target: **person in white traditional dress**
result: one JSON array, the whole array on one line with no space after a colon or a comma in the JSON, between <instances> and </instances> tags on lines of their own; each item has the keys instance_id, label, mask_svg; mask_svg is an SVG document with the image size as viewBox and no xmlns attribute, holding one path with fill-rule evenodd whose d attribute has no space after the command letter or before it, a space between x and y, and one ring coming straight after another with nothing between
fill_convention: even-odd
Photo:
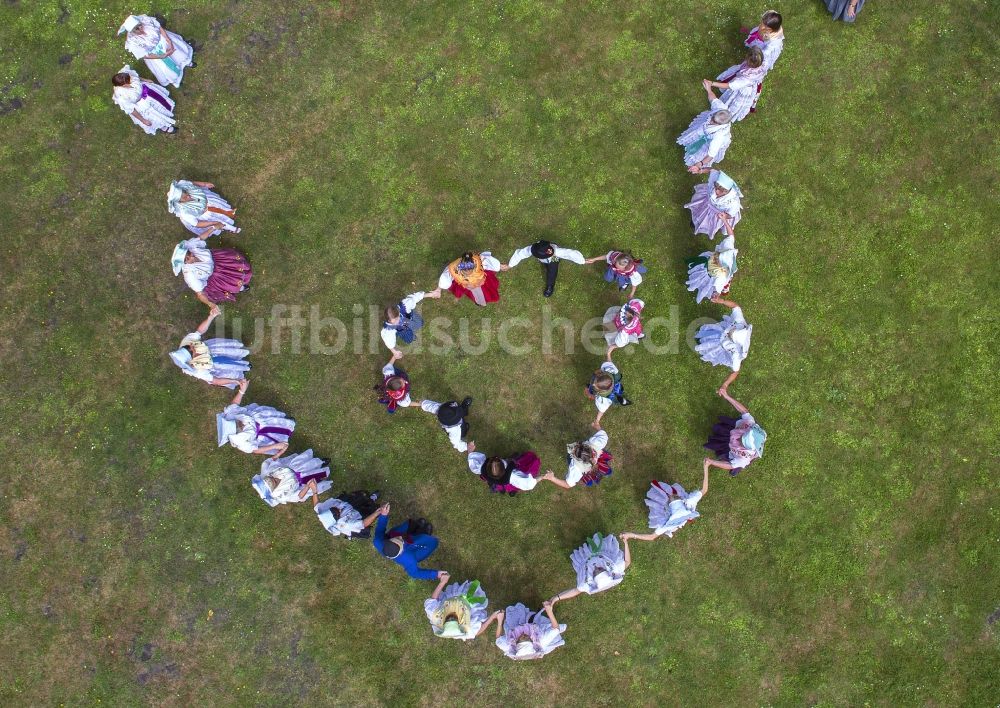
<instances>
[{"instance_id":1,"label":"person in white traditional dress","mask_svg":"<svg viewBox=\"0 0 1000 708\"><path fill-rule=\"evenodd\" d=\"M213 190L215 185L211 183L185 180L175 180L170 185L167 198L168 211L178 217L185 227L200 238L205 239L211 236L221 234L223 230L238 234L241 230L235 226L234 219L236 210L224 199Z\"/></svg>"},{"instance_id":2,"label":"person in white traditional dress","mask_svg":"<svg viewBox=\"0 0 1000 708\"><path fill-rule=\"evenodd\" d=\"M730 111L734 123L746 118L755 106L759 96L758 88L767 72L763 65L763 52L759 47L753 46L748 49L744 62L729 68L717 77L716 81L704 80L703 85L710 93L714 87L724 90L719 98Z\"/></svg>"},{"instance_id":3,"label":"person in white traditional dress","mask_svg":"<svg viewBox=\"0 0 1000 708\"><path fill-rule=\"evenodd\" d=\"M610 463L613 458L605 449L609 441L609 436L602 428L588 439L571 443L566 446L567 458L567 471L565 480L558 479L551 470L547 470L545 477L555 485L567 489L572 488L582 481L587 487L599 484L603 478L612 474Z\"/></svg>"},{"instance_id":4,"label":"person in white traditional dress","mask_svg":"<svg viewBox=\"0 0 1000 708\"><path fill-rule=\"evenodd\" d=\"M772 9L763 13L760 24L749 33L744 43L746 47L756 47L762 50L763 56L763 66L768 73L774 66L783 49L784 34L783 29L783 19L780 14Z\"/></svg>"},{"instance_id":5,"label":"person in white traditional dress","mask_svg":"<svg viewBox=\"0 0 1000 708\"><path fill-rule=\"evenodd\" d=\"M618 538L614 535L605 536L596 532L593 537L587 539L583 545L575 550L571 555L572 564L577 576L576 587L559 593L549 600L553 607L557 602L575 597L581 594L595 594L611 588L622 582L626 571L632 562L627 540L624 543L624 552Z\"/></svg>"},{"instance_id":6,"label":"person in white traditional dress","mask_svg":"<svg viewBox=\"0 0 1000 708\"><path fill-rule=\"evenodd\" d=\"M644 337L640 314L644 308L644 301L634 298L621 306L613 306L608 309L603 317L604 335L608 347L606 353L606 361L611 361L612 352L617 349L637 342Z\"/></svg>"},{"instance_id":7,"label":"person in white traditional dress","mask_svg":"<svg viewBox=\"0 0 1000 708\"><path fill-rule=\"evenodd\" d=\"M474 639L482 633L489 624L501 615L500 610L488 617L488 599L478 580L447 584L451 575L445 572L441 577L431 596L424 603L424 609L434 635L441 638L451 638L466 641Z\"/></svg>"},{"instance_id":8,"label":"person in white traditional dress","mask_svg":"<svg viewBox=\"0 0 1000 708\"><path fill-rule=\"evenodd\" d=\"M545 287L543 291L543 297L550 297L553 293L558 274L560 260L566 260L581 265L588 262L579 250L562 248L557 245L546 240L539 240L514 252L506 265L500 268L505 271L513 268L524 260L533 257L542 265L545 275Z\"/></svg>"},{"instance_id":9,"label":"person in white traditional dress","mask_svg":"<svg viewBox=\"0 0 1000 708\"><path fill-rule=\"evenodd\" d=\"M329 460L314 457L312 449L277 460L269 458L262 463L260 473L252 478L251 483L263 501L272 507L284 504L302 502L310 493L314 497L329 490L331 486Z\"/></svg>"},{"instance_id":10,"label":"person in white traditional dress","mask_svg":"<svg viewBox=\"0 0 1000 708\"><path fill-rule=\"evenodd\" d=\"M725 104L714 95L710 88L705 87L710 108L695 117L689 126L677 139L677 143L685 148L684 160L689 172L697 174L709 171L712 165L722 161L731 143L731 132L732 116Z\"/></svg>"},{"instance_id":11,"label":"person in white traditional dress","mask_svg":"<svg viewBox=\"0 0 1000 708\"><path fill-rule=\"evenodd\" d=\"M545 601L541 612L533 612L522 603L508 606L497 619L497 626L495 644L507 657L516 660L528 660L539 659L565 644L562 634L566 631L566 625L558 622L555 616L551 602Z\"/></svg>"},{"instance_id":12,"label":"person in white traditional dress","mask_svg":"<svg viewBox=\"0 0 1000 708\"><path fill-rule=\"evenodd\" d=\"M441 287L429 292L419 291L409 294L398 303L384 308L384 321L380 334L382 341L393 354L393 361L403 357L403 352L397 348L399 340L408 345L416 340L416 331L423 327L424 321L421 315L417 310L419 304L424 298L437 299L441 298Z\"/></svg>"},{"instance_id":13,"label":"person in white traditional dress","mask_svg":"<svg viewBox=\"0 0 1000 708\"><path fill-rule=\"evenodd\" d=\"M369 539L371 535L371 527L382 513L388 511L388 505L378 505L379 492L357 491L341 494L336 497L320 502L317 494L313 494L314 509L319 520L327 531L335 537L343 537L348 540L359 538Z\"/></svg>"},{"instance_id":14,"label":"person in white traditional dress","mask_svg":"<svg viewBox=\"0 0 1000 708\"><path fill-rule=\"evenodd\" d=\"M735 239L730 234L713 251L703 252L699 257L689 260L687 289L695 293L697 303L701 303L705 298L712 299L717 298L728 293L734 276L738 270L736 258L739 250L735 248Z\"/></svg>"},{"instance_id":15,"label":"person in white traditional dress","mask_svg":"<svg viewBox=\"0 0 1000 708\"><path fill-rule=\"evenodd\" d=\"M669 484L659 481L653 481L647 495L645 502L649 510L648 526L654 531L647 534L627 532L621 534L622 540L654 541L662 537L672 538L673 534L687 524L698 518L697 505L708 492L709 484L708 465L704 466L703 483L700 489L688 492L679 483Z\"/></svg>"},{"instance_id":16,"label":"person in white traditional dress","mask_svg":"<svg viewBox=\"0 0 1000 708\"><path fill-rule=\"evenodd\" d=\"M164 29L156 18L145 15L129 15L119 29L118 34L126 33L125 48L138 59L143 59L158 82L164 86L171 85L179 87L183 78L184 69L194 65L192 47L179 35Z\"/></svg>"},{"instance_id":17,"label":"person in white traditional dress","mask_svg":"<svg viewBox=\"0 0 1000 708\"><path fill-rule=\"evenodd\" d=\"M249 454L271 455L274 460L279 459L288 448L288 441L294 430L296 423L284 413L270 406L263 406L253 403L246 406L240 405L246 388L242 386L229 406L216 416L218 447L229 445L236 449Z\"/></svg>"},{"instance_id":18,"label":"person in white traditional dress","mask_svg":"<svg viewBox=\"0 0 1000 708\"><path fill-rule=\"evenodd\" d=\"M725 365L732 369L732 373L725 381L720 390L725 391L734 380L738 377L742 362L747 356L751 341L752 327L745 318L741 307L736 303L716 295L712 297L712 302L732 308L731 314L724 315L720 322L703 325L695 335L697 342L695 350L703 360L714 365Z\"/></svg>"},{"instance_id":19,"label":"person in white traditional dress","mask_svg":"<svg viewBox=\"0 0 1000 708\"><path fill-rule=\"evenodd\" d=\"M691 222L695 234L705 234L712 240L719 231L724 231L729 235L733 235L735 226L739 223L741 216L743 194L733 179L723 172L715 169L710 171L707 183L696 185L691 201L683 206L691 211Z\"/></svg>"},{"instance_id":20,"label":"person in white traditional dress","mask_svg":"<svg viewBox=\"0 0 1000 708\"><path fill-rule=\"evenodd\" d=\"M173 112L176 103L170 98L168 90L151 81L141 79L135 71L126 65L112 77L113 93L113 101L140 127L148 134L152 135L159 131L173 134L176 130Z\"/></svg>"},{"instance_id":21,"label":"person in white traditional dress","mask_svg":"<svg viewBox=\"0 0 1000 708\"><path fill-rule=\"evenodd\" d=\"M246 358L250 352L241 341L231 339L217 338L203 339L203 335L220 312L218 306L213 306L208 316L198 327L196 331L188 334L181 340L179 348L169 354L172 361L186 374L210 384L235 389L238 385L245 391L246 383L245 373L252 367Z\"/></svg>"}]
</instances>

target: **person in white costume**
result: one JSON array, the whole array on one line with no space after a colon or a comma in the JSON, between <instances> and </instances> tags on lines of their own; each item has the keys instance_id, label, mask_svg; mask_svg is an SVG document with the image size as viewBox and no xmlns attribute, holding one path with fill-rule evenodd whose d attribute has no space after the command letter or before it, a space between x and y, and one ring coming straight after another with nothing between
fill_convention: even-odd
<instances>
[{"instance_id":1,"label":"person in white costume","mask_svg":"<svg viewBox=\"0 0 1000 708\"><path fill-rule=\"evenodd\" d=\"M696 509L698 504L708 492L709 484L709 467L704 465L703 483L700 489L688 492L679 483L669 484L659 481L653 481L647 495L645 502L649 510L648 526L654 531L647 534L628 532L621 534L623 541L633 540L652 541L662 537L672 538L674 533L700 516Z\"/></svg>"},{"instance_id":2,"label":"person in white costume","mask_svg":"<svg viewBox=\"0 0 1000 708\"><path fill-rule=\"evenodd\" d=\"M263 501L272 507L284 504L301 502L311 493L314 497L327 491L331 488L329 461L314 456L310 449L279 460L268 458L262 463L260 473L252 478L251 483Z\"/></svg>"},{"instance_id":3,"label":"person in white costume","mask_svg":"<svg viewBox=\"0 0 1000 708\"><path fill-rule=\"evenodd\" d=\"M596 532L593 537L587 539L583 545L571 554L571 561L577 576L576 587L559 593L549 600L553 607L557 602L575 597L581 594L595 594L616 586L623 580L626 571L632 562L628 542L624 540L624 552L617 536L613 535L605 536Z\"/></svg>"},{"instance_id":4,"label":"person in white costume","mask_svg":"<svg viewBox=\"0 0 1000 708\"><path fill-rule=\"evenodd\" d=\"M235 226L234 218L236 210L224 199L213 190L215 185L211 183L185 180L176 180L171 183L167 197L168 211L178 217L186 229L203 239L221 234L223 230L238 234L241 230Z\"/></svg>"},{"instance_id":5,"label":"person in white costume","mask_svg":"<svg viewBox=\"0 0 1000 708\"><path fill-rule=\"evenodd\" d=\"M179 35L164 29L156 18L145 15L129 15L119 29L118 34L126 33L125 47L133 56L144 61L158 82L164 86L171 85L176 88L180 86L185 68L194 66L192 47Z\"/></svg>"},{"instance_id":6,"label":"person in white costume","mask_svg":"<svg viewBox=\"0 0 1000 708\"><path fill-rule=\"evenodd\" d=\"M610 463L612 457L605 449L609 441L609 436L603 429L599 429L596 433L586 440L571 443L566 446L567 458L567 471L565 480L558 479L551 470L547 470L545 477L555 485L567 489L572 488L582 481L587 487L599 484L603 478L612 474Z\"/></svg>"},{"instance_id":7,"label":"person in white costume","mask_svg":"<svg viewBox=\"0 0 1000 708\"><path fill-rule=\"evenodd\" d=\"M113 93L113 101L140 127L148 134L153 135L158 131L174 134L176 122L173 115L175 103L170 97L168 90L151 81L141 79L135 71L126 65L112 77Z\"/></svg>"},{"instance_id":8,"label":"person in white costume","mask_svg":"<svg viewBox=\"0 0 1000 708\"><path fill-rule=\"evenodd\" d=\"M296 423L283 412L269 406L263 406L253 403L244 406L240 405L245 391L245 385L238 392L229 406L216 416L217 428L217 441L219 448L227 444L236 449L249 454L262 454L271 455L274 460L280 458L288 448L288 441L294 431Z\"/></svg>"},{"instance_id":9,"label":"person in white costume","mask_svg":"<svg viewBox=\"0 0 1000 708\"><path fill-rule=\"evenodd\" d=\"M714 251L704 252L698 257L689 261L687 289L696 294L696 302L700 303L706 298L713 299L728 293L733 278L738 270L736 257L739 251L735 247L735 240L733 236L728 236L718 245Z\"/></svg>"},{"instance_id":10,"label":"person in white costume","mask_svg":"<svg viewBox=\"0 0 1000 708\"><path fill-rule=\"evenodd\" d=\"M462 402L450 401L441 403L427 399L423 400L420 404L421 410L436 416L441 427L446 433L452 446L460 453L465 453L468 449L468 443L463 439L468 435L470 425L466 419L473 401L472 397L466 397Z\"/></svg>"},{"instance_id":11,"label":"person in white costume","mask_svg":"<svg viewBox=\"0 0 1000 708\"><path fill-rule=\"evenodd\" d=\"M728 390L729 385L738 377L742 362L747 356L751 341L752 327L744 317L742 309L737 303L714 295L712 302L732 308L731 314L724 315L722 321L702 326L695 335L697 342L695 350L703 360L714 365L725 365L732 369L732 373L725 381L720 391Z\"/></svg>"},{"instance_id":12,"label":"person in white costume","mask_svg":"<svg viewBox=\"0 0 1000 708\"><path fill-rule=\"evenodd\" d=\"M446 587L451 575L445 572L441 577L431 596L424 603L424 609L434 635L440 638L451 638L466 641L474 639L482 633L489 624L502 614L498 611L487 617L488 599L478 580L451 584Z\"/></svg>"},{"instance_id":13,"label":"person in white costume","mask_svg":"<svg viewBox=\"0 0 1000 708\"><path fill-rule=\"evenodd\" d=\"M741 218L742 204L741 200L743 195L735 181L724 172L712 169L709 174L709 178L707 182L695 186L691 201L683 206L691 211L690 220L696 234L705 234L712 240L719 231L724 231L729 235L734 235L734 230Z\"/></svg>"},{"instance_id":14,"label":"person in white costume","mask_svg":"<svg viewBox=\"0 0 1000 708\"><path fill-rule=\"evenodd\" d=\"M601 367L593 374L590 383L585 387L584 392L587 397L593 400L598 413L591 425L595 430L600 430L603 416L613 405L628 406L632 405L632 401L625 396L621 372L615 364L609 360L602 363Z\"/></svg>"},{"instance_id":15,"label":"person in white costume","mask_svg":"<svg viewBox=\"0 0 1000 708\"><path fill-rule=\"evenodd\" d=\"M181 340L179 348L169 354L172 362L186 374L210 384L234 389L238 386L245 390L247 382L245 374L252 367L246 359L250 351L238 340L219 338L202 339L204 334L213 321L220 313L218 306L213 306L208 316L198 327L196 331L188 334Z\"/></svg>"},{"instance_id":16,"label":"person in white costume","mask_svg":"<svg viewBox=\"0 0 1000 708\"><path fill-rule=\"evenodd\" d=\"M621 306L613 306L608 309L603 317L604 335L608 347L606 353L606 360L611 362L611 355L615 350L637 342L644 337L641 319L641 313L644 308L644 301L634 298Z\"/></svg>"},{"instance_id":17,"label":"person in white costume","mask_svg":"<svg viewBox=\"0 0 1000 708\"><path fill-rule=\"evenodd\" d=\"M511 660L530 660L539 659L565 644L562 634L566 631L566 625L558 622L555 616L551 602L545 601L543 605L543 611L533 612L521 603L509 606L498 616L495 644Z\"/></svg>"},{"instance_id":18,"label":"person in white costume","mask_svg":"<svg viewBox=\"0 0 1000 708\"><path fill-rule=\"evenodd\" d=\"M715 96L710 87L705 87L706 93L709 104L709 110L703 112L694 118L689 126L677 139L677 143L685 148L684 160L689 172L697 174L710 171L711 166L723 160L732 140L731 133L732 115L724 103Z\"/></svg>"},{"instance_id":19,"label":"person in white costume","mask_svg":"<svg viewBox=\"0 0 1000 708\"><path fill-rule=\"evenodd\" d=\"M588 262L579 250L563 248L546 240L540 240L528 246L516 250L502 270L506 271L513 268L525 259L533 257L541 264L545 273L545 288L543 292L543 297L550 297L553 293L558 274L560 260L566 260L581 265Z\"/></svg>"},{"instance_id":20,"label":"person in white costume","mask_svg":"<svg viewBox=\"0 0 1000 708\"><path fill-rule=\"evenodd\" d=\"M744 62L729 68L714 80L703 80L704 87L711 92L712 88L719 88L724 91L719 98L726 106L732 115L732 121L737 122L749 116L759 97L758 88L767 72L763 65L764 58L762 50L756 46L748 48Z\"/></svg>"},{"instance_id":21,"label":"person in white costume","mask_svg":"<svg viewBox=\"0 0 1000 708\"><path fill-rule=\"evenodd\" d=\"M744 43L746 47L757 47L763 52L763 66L768 73L774 66L783 49L784 36L782 15L774 10L769 10L762 15L760 24L749 33Z\"/></svg>"},{"instance_id":22,"label":"person in white costume","mask_svg":"<svg viewBox=\"0 0 1000 708\"><path fill-rule=\"evenodd\" d=\"M424 321L421 315L416 308L424 298L437 299L441 298L441 287L429 292L419 291L409 294L398 303L384 308L384 321L380 334L381 339L388 349L392 352L394 361L403 357L403 352L396 347L400 340L405 344L411 344L416 338L416 331L423 327Z\"/></svg>"},{"instance_id":23,"label":"person in white costume","mask_svg":"<svg viewBox=\"0 0 1000 708\"><path fill-rule=\"evenodd\" d=\"M319 502L318 491L313 493L314 509L319 520L327 531L335 537L343 537L348 540L359 538L369 539L371 535L371 527L380 515L388 512L388 505L378 505L379 492L357 491L341 494L334 498Z\"/></svg>"}]
</instances>

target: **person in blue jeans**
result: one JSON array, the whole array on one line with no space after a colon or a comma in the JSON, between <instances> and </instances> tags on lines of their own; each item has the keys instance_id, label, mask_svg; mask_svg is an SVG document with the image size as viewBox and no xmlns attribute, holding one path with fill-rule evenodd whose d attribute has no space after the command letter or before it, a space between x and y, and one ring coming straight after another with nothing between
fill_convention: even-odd
<instances>
[{"instance_id":1,"label":"person in blue jeans","mask_svg":"<svg viewBox=\"0 0 1000 708\"><path fill-rule=\"evenodd\" d=\"M385 504L380 509L373 536L373 545L384 556L394 561L405 569L410 577L420 580L437 580L451 577L447 571L420 568L418 564L428 558L438 547L438 539L432 535L433 528L424 518L417 521L408 520L387 531L390 504Z\"/></svg>"}]
</instances>

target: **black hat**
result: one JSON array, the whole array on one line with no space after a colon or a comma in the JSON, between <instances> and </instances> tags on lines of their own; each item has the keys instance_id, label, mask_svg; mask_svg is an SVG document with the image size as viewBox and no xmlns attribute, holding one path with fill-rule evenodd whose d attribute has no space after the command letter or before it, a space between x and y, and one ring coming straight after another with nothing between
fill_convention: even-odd
<instances>
[{"instance_id":1,"label":"black hat","mask_svg":"<svg viewBox=\"0 0 1000 708\"><path fill-rule=\"evenodd\" d=\"M533 257L541 259L552 257L555 249L553 244L545 240L541 240L531 244L531 253Z\"/></svg>"},{"instance_id":2,"label":"black hat","mask_svg":"<svg viewBox=\"0 0 1000 708\"><path fill-rule=\"evenodd\" d=\"M463 419L463 410L455 400L441 404L437 412L437 417L440 424L446 427L450 427L461 423Z\"/></svg>"}]
</instances>

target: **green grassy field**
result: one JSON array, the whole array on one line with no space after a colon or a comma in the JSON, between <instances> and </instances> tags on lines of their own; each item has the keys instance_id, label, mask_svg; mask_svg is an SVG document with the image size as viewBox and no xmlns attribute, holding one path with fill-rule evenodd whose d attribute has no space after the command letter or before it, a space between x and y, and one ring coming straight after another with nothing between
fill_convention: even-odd
<instances>
[{"instance_id":1,"label":"green grassy field","mask_svg":"<svg viewBox=\"0 0 1000 708\"><path fill-rule=\"evenodd\" d=\"M674 138L705 105L699 82L739 60L740 28L766 8L745 0L425 2L201 0L135 6L116 0L6 0L0 4L0 384L0 520L0 701L5 705L265 704L442 705L995 705L1000 698L996 354L997 292L999 6L993 1L872 0L854 27L832 22L819 0L785 2L787 48L767 82L758 114L739 125L723 168L741 184L747 208L737 232L742 268L732 292L755 327L753 350L733 390L770 432L766 457L736 479L716 473L699 522L670 541L636 545L634 566L619 589L558 606L568 645L540 662L511 663L485 637L470 645L433 639L421 607L432 585L413 581L366 544L329 538L306 505L268 509L248 485L261 460L214 447L214 415L230 396L180 374L165 356L205 311L169 270L170 248L187 233L164 206L170 179L211 180L239 210L243 234L222 240L247 252L255 267L254 287L225 316L257 348L248 400L280 406L299 420L293 446L334 458L336 490L377 487L393 502L394 516L427 515L443 540L435 564L483 582L493 607L521 600L532 606L574 582L568 555L587 533L643 529L650 478L698 484L702 441L725 403L713 393L727 372L709 367L682 343L675 354L618 356L636 405L607 414L617 473L598 488L495 497L470 475L429 416L408 410L388 419L369 391L385 358L379 349L326 355L299 349L271 317L274 304L341 318L433 284L443 264L468 246L508 254L542 236L593 254L629 246L650 265L641 293L651 313L676 316L681 333L697 318L722 315L685 292L683 258L705 249L682 208L698 179L686 174ZM562 445L587 431L593 408L579 393L599 359L581 350L543 354L537 333L519 329L512 337L530 353L415 354L403 359L419 397L475 397L472 438L491 452L531 446L560 473ZM111 103L110 76L128 59L115 29L129 11L155 13L196 45L198 61L175 96L180 134L145 136ZM425 304L426 316L468 317L475 340L510 316L542 317L541 274L529 261L502 278L502 302L483 311L450 298ZM581 323L619 300L594 269L565 264L550 313Z\"/></svg>"}]
</instances>

